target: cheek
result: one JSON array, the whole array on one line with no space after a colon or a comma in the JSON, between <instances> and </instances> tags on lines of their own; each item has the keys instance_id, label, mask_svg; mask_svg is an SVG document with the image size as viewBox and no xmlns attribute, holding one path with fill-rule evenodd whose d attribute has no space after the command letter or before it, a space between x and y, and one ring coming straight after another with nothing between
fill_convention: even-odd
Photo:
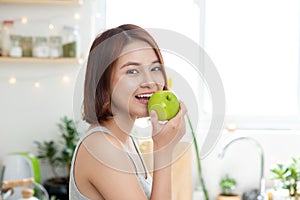
<instances>
[{"instance_id":1,"label":"cheek","mask_svg":"<svg viewBox=\"0 0 300 200\"><path fill-rule=\"evenodd\" d=\"M113 90L118 91L119 91L125 95L130 94L132 94L136 89L139 85L140 84L138 80L134 79L126 78L128 77L124 77L119 79L118 79L114 85L114 86Z\"/></svg>"},{"instance_id":2,"label":"cheek","mask_svg":"<svg viewBox=\"0 0 300 200\"><path fill-rule=\"evenodd\" d=\"M121 78L115 81L113 85L112 96L112 100L119 104L129 103L130 98L135 91L136 89L139 85L138 81L129 79L125 77L126 78ZM118 102L115 101L120 101Z\"/></svg>"},{"instance_id":3,"label":"cheek","mask_svg":"<svg viewBox=\"0 0 300 200\"><path fill-rule=\"evenodd\" d=\"M166 83L165 84L165 80L163 74L156 74L152 75L153 80L152 78L152 80L156 83L159 90L162 90Z\"/></svg>"}]
</instances>

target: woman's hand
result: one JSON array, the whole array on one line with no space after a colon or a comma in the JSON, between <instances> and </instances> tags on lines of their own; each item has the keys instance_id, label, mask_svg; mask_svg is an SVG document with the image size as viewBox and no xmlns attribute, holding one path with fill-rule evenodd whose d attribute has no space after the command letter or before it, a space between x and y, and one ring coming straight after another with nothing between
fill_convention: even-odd
<instances>
[{"instance_id":1,"label":"woman's hand","mask_svg":"<svg viewBox=\"0 0 300 200\"><path fill-rule=\"evenodd\" d=\"M165 123L163 125L162 123L158 121L158 117L155 111L151 111L150 113L150 117L152 125L152 136L154 148L154 153L158 153L158 152L171 155L173 151L173 150L176 145L184 135L186 130L185 127L185 121L184 117L187 111L186 107L183 102L180 101L180 109L176 116Z\"/></svg>"}]
</instances>

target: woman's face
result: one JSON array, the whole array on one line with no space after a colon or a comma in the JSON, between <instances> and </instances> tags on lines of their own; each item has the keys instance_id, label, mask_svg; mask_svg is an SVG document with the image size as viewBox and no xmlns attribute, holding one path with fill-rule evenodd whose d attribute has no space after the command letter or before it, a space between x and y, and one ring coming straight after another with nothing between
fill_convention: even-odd
<instances>
[{"instance_id":1,"label":"woman's face","mask_svg":"<svg viewBox=\"0 0 300 200\"><path fill-rule=\"evenodd\" d=\"M163 72L163 69L154 51L148 43L140 41L135 41L126 46L123 50L121 55L116 62L111 87L112 94L111 103L113 115L116 116L129 117L133 120L140 117L145 117L149 115L147 108L148 100L151 95L158 90L162 90L165 84Z\"/></svg>"}]
</instances>

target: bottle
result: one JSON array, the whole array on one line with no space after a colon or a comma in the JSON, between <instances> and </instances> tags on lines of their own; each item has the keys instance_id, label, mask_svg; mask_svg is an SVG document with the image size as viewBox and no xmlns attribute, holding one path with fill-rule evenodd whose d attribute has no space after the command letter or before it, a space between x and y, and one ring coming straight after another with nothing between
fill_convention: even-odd
<instances>
[{"instance_id":1,"label":"bottle","mask_svg":"<svg viewBox=\"0 0 300 200\"><path fill-rule=\"evenodd\" d=\"M2 23L2 56L9 56L10 48L11 48L11 44L10 35L11 35L14 23L14 21L12 20L4 20Z\"/></svg>"},{"instance_id":2,"label":"bottle","mask_svg":"<svg viewBox=\"0 0 300 200\"><path fill-rule=\"evenodd\" d=\"M33 56L39 58L48 58L49 56L49 47L47 37L46 37L39 36L35 38L33 49Z\"/></svg>"},{"instance_id":3,"label":"bottle","mask_svg":"<svg viewBox=\"0 0 300 200\"><path fill-rule=\"evenodd\" d=\"M32 37L30 36L23 36L21 40L21 44L23 57L32 57L33 41Z\"/></svg>"},{"instance_id":4,"label":"bottle","mask_svg":"<svg viewBox=\"0 0 300 200\"><path fill-rule=\"evenodd\" d=\"M21 37L22 36L15 35L11 35L11 46L9 55L12 57L22 57L22 49L20 45Z\"/></svg>"},{"instance_id":5,"label":"bottle","mask_svg":"<svg viewBox=\"0 0 300 200\"><path fill-rule=\"evenodd\" d=\"M79 50L80 45L79 42L79 35L78 26L64 26L63 29L63 57L76 57L78 58L80 54L80 48Z\"/></svg>"},{"instance_id":6,"label":"bottle","mask_svg":"<svg viewBox=\"0 0 300 200\"><path fill-rule=\"evenodd\" d=\"M37 198L33 196L34 192L34 190L30 188L26 188L22 190L22 198L18 200L38 200Z\"/></svg>"},{"instance_id":7,"label":"bottle","mask_svg":"<svg viewBox=\"0 0 300 200\"><path fill-rule=\"evenodd\" d=\"M0 56L2 56L2 30L0 30ZM1 195L0 195L1 196ZM1 197L0 197L1 198ZM0 199L1 200L1 199Z\"/></svg>"},{"instance_id":8,"label":"bottle","mask_svg":"<svg viewBox=\"0 0 300 200\"><path fill-rule=\"evenodd\" d=\"M50 58L57 58L62 56L62 40L61 36L50 36L49 39L49 48Z\"/></svg>"}]
</instances>

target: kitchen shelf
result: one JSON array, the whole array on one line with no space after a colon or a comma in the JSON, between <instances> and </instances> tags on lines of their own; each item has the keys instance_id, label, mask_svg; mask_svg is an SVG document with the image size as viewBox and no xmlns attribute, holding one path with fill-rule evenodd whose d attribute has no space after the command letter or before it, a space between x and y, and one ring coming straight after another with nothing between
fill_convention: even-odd
<instances>
[{"instance_id":1,"label":"kitchen shelf","mask_svg":"<svg viewBox=\"0 0 300 200\"><path fill-rule=\"evenodd\" d=\"M43 58L25 57L20 58L6 57L0 57L0 64L3 63L39 63L53 63L60 64L77 64L81 63L80 60L81 59L73 58Z\"/></svg>"},{"instance_id":2,"label":"kitchen shelf","mask_svg":"<svg viewBox=\"0 0 300 200\"><path fill-rule=\"evenodd\" d=\"M82 4L82 0L0 0L0 3L21 3L38 4L56 4L69 5L67 4L72 5L78 5Z\"/></svg>"}]
</instances>

